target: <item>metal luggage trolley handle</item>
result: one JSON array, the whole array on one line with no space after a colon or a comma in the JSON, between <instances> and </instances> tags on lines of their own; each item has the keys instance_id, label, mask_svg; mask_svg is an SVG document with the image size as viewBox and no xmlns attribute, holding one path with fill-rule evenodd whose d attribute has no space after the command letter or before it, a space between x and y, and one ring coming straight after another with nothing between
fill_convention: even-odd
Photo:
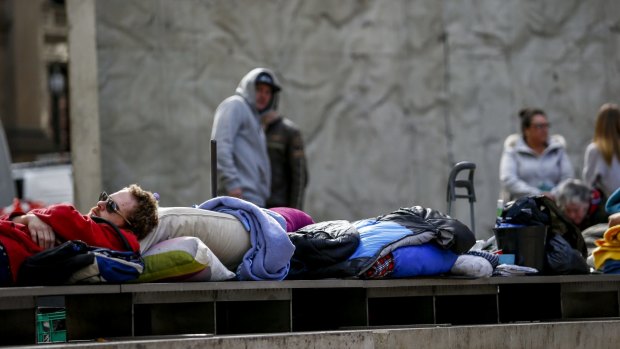
<instances>
[{"instance_id":1,"label":"metal luggage trolley handle","mask_svg":"<svg viewBox=\"0 0 620 349\"><path fill-rule=\"evenodd\" d=\"M452 202L459 198L465 198L469 200L470 205L471 229L475 234L474 211L474 204L476 201L476 197L474 187L474 176L476 165L471 162L463 161L456 164L451 171L449 177L447 191L447 199L448 205L447 214L451 215ZM469 173L466 179L456 179L460 172L468 169ZM465 188L467 193L465 194L461 193L457 195L456 191L457 188Z\"/></svg>"},{"instance_id":2,"label":"metal luggage trolley handle","mask_svg":"<svg viewBox=\"0 0 620 349\"><path fill-rule=\"evenodd\" d=\"M217 142L215 139L211 139L210 142L210 150L211 164L210 162L211 168L211 184L212 198L215 198L217 195Z\"/></svg>"}]
</instances>

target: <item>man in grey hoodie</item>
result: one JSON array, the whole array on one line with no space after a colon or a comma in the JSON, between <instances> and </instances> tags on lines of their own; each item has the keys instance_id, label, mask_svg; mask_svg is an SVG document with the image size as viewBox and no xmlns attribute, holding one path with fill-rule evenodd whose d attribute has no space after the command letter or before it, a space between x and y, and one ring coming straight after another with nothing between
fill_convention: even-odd
<instances>
[{"instance_id":1,"label":"man in grey hoodie","mask_svg":"<svg viewBox=\"0 0 620 349\"><path fill-rule=\"evenodd\" d=\"M225 195L241 198L263 207L270 194L271 176L270 164L267 150L265 134L261 125L261 116L270 111L277 105L278 94L281 88L276 76L271 70L263 68L256 68L245 75L241 80L234 95L224 100L216 109L211 138L217 141L218 195Z\"/></svg>"}]
</instances>

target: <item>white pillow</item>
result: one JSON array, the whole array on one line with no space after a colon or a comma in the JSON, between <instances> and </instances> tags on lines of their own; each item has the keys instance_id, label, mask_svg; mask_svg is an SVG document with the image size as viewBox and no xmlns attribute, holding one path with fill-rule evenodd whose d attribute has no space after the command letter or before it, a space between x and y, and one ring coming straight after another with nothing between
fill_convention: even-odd
<instances>
[{"instance_id":1,"label":"white pillow","mask_svg":"<svg viewBox=\"0 0 620 349\"><path fill-rule=\"evenodd\" d=\"M227 268L234 271L241 262L244 254L251 248L250 235L241 222L235 217L229 214L189 207L160 207L158 211L159 215L159 224L153 231L140 241L141 249L143 253L159 242L182 236L191 236L196 237L206 244L209 248Z\"/></svg>"},{"instance_id":2,"label":"white pillow","mask_svg":"<svg viewBox=\"0 0 620 349\"><path fill-rule=\"evenodd\" d=\"M173 239L167 240L154 245L147 251L143 255L145 266L144 270L136 282L171 281L221 281L233 278L235 274L227 269L201 240L194 237L179 237Z\"/></svg>"}]
</instances>

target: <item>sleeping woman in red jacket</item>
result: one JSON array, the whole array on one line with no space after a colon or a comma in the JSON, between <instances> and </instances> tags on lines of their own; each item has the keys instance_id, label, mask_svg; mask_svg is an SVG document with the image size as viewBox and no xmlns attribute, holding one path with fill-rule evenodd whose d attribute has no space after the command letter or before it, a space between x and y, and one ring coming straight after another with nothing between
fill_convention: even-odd
<instances>
[{"instance_id":1,"label":"sleeping woman in red jacket","mask_svg":"<svg viewBox=\"0 0 620 349\"><path fill-rule=\"evenodd\" d=\"M100 196L98 202L87 215L82 215L75 207L65 204L52 205L47 208L34 209L26 214L20 215L11 214L0 217L0 286L6 286L14 284L17 279L17 272L25 259L30 256L68 240L81 240L90 245L124 251L125 247L111 226L104 223L96 223L90 216L98 216L116 225L124 235L134 251L139 251L139 240L151 232L158 222L157 207L157 201L154 195L134 184L110 195L104 192Z\"/></svg>"}]
</instances>

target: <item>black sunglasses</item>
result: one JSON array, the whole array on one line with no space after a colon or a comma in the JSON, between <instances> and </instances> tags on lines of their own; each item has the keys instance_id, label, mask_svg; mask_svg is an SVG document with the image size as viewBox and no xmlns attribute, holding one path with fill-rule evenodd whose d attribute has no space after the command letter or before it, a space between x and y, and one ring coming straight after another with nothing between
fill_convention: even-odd
<instances>
[{"instance_id":1,"label":"black sunglasses","mask_svg":"<svg viewBox=\"0 0 620 349\"><path fill-rule=\"evenodd\" d=\"M104 191L99 195L99 200L97 201L106 201L106 205L105 207L107 212L110 213L115 213L122 217L124 221L128 224L129 227L133 226L132 225L129 221L120 211L118 204L110 198L108 194Z\"/></svg>"}]
</instances>

